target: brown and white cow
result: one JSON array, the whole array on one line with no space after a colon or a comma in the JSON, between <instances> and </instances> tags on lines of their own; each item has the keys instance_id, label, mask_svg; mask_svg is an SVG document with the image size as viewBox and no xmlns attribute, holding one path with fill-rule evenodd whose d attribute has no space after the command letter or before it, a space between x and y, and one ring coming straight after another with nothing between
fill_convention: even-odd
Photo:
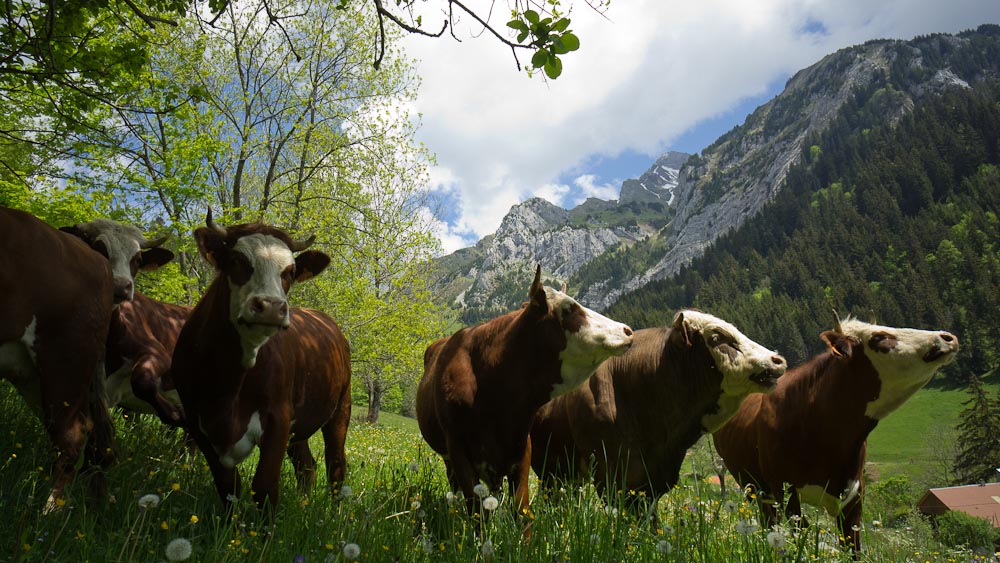
<instances>
[{"instance_id":1,"label":"brown and white cow","mask_svg":"<svg viewBox=\"0 0 1000 563\"><path fill-rule=\"evenodd\" d=\"M164 236L157 239L146 239L140 230L134 226L121 224L107 219L97 219L91 222L62 227L60 230L79 237L92 248L107 258L111 266L114 282L114 304L132 300L134 292L134 277L140 271L147 271L156 269L173 259L173 252L160 247L169 236Z\"/></svg>"},{"instance_id":2,"label":"brown and white cow","mask_svg":"<svg viewBox=\"0 0 1000 563\"><path fill-rule=\"evenodd\" d=\"M451 488L464 494L470 513L475 510L474 486L482 480L492 489L498 489L505 476L519 510L527 510L531 447L529 433L536 410L551 398L571 390L584 382L605 358L625 352L632 343L632 332L629 327L586 309L564 293L541 285L539 266L529 292L529 301L520 309L477 326L465 328L430 345L425 352L425 372L419 384L416 402L418 423L424 439L444 459Z\"/></svg>"},{"instance_id":3,"label":"brown and white cow","mask_svg":"<svg viewBox=\"0 0 1000 563\"><path fill-rule=\"evenodd\" d=\"M782 357L745 336L733 325L712 315L693 310L678 311L671 326L636 330L630 351L605 361L584 385L549 402L538 410L531 433L533 447L532 466L544 483L557 479L584 478L592 474L599 492L624 489L641 493L634 498L653 501L671 490L678 481L680 468L687 451L703 434L717 430L734 414L748 394L770 391L787 366Z\"/></svg>"},{"instance_id":4,"label":"brown and white cow","mask_svg":"<svg viewBox=\"0 0 1000 563\"><path fill-rule=\"evenodd\" d=\"M313 241L297 242L278 228L257 223L220 227L214 224L210 211L205 226L193 232L201 255L216 268L216 276L181 331L173 356L172 375L185 410L185 426L206 458L220 497L228 504L239 493L240 481L237 466L257 446L261 450L251 492L259 506L277 506L279 498L279 477L286 450L302 487L310 487L315 477L315 461L309 449L308 438L321 429L325 443L326 471L332 488L344 479L346 468L344 444L351 414L349 345L335 322L320 311L288 307L287 294L292 285L309 279L323 271L331 260L325 253L306 249Z\"/></svg>"},{"instance_id":5,"label":"brown and white cow","mask_svg":"<svg viewBox=\"0 0 1000 563\"><path fill-rule=\"evenodd\" d=\"M9 380L40 419L58 453L52 471L52 488L44 510L52 510L62 498L64 488L73 479L81 453L88 468L107 467L113 460L113 427L95 383L103 366L106 336L112 311L112 277L107 261L76 238L58 231L28 213L0 207L0 376ZM90 483L96 495L106 495L106 484L99 470Z\"/></svg>"},{"instance_id":6,"label":"brown and white cow","mask_svg":"<svg viewBox=\"0 0 1000 563\"><path fill-rule=\"evenodd\" d=\"M947 332L881 326L851 318L836 323L836 329L819 335L829 350L788 371L779 381L776 389L768 395L753 395L745 401L735 416L713 435L718 452L741 486L756 485L768 525L773 523L777 515L774 504L782 504L785 483L792 486L785 514L800 514L802 501L822 508L837 519L841 534L857 553L861 549L859 528L862 514L862 479L867 437L877 424L928 382L937 370L953 360L959 348L958 338Z\"/></svg>"},{"instance_id":7,"label":"brown and white cow","mask_svg":"<svg viewBox=\"0 0 1000 563\"><path fill-rule=\"evenodd\" d=\"M161 247L167 236L152 240L146 239L138 228L106 219L97 220L59 229L77 236L108 259L114 273L115 307L108 334L105 366L107 377L104 387L108 406L123 406L137 412L157 414L163 422L174 425L182 423L183 411L169 376L172 352L181 328L191 312L191 307L179 306L152 299L134 290L134 280L139 271L154 271L172 260L174 255L170 250Z\"/></svg>"}]
</instances>

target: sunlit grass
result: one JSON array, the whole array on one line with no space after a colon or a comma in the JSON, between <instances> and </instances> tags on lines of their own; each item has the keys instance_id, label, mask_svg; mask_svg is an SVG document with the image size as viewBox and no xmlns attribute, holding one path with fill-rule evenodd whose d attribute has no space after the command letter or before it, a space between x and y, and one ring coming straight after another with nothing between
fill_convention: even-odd
<instances>
[{"instance_id":1,"label":"sunlit grass","mask_svg":"<svg viewBox=\"0 0 1000 563\"><path fill-rule=\"evenodd\" d=\"M315 488L303 496L297 492L290 463L284 468L280 506L272 523L268 523L246 497L238 501L232 519L226 518L201 455L186 457L179 433L169 431L149 416L129 421L116 414L121 459L108 475L116 503L88 502L82 485L72 487L67 505L50 516L39 511L46 494L50 453L45 436L7 384L0 387L0 408L4 421L0 429L0 559L15 561L165 561L168 542L181 538L191 541L191 561L345 561L356 545L358 561L524 561L546 563L569 561L775 562L780 561L851 561L850 554L841 549L828 518L810 517L814 524L801 530L787 527L771 530L761 528L756 507L737 494L722 498L717 485L689 479L659 503L659 525L651 525L627 512L629 492L601 503L592 486L566 485L555 491L534 492L529 540L523 532L527 519L514 513L505 491L490 491L500 502L488 518L466 516L463 503L449 498L442 460L422 442L412 420L389 417L379 427L353 422L347 445L349 464L347 487L334 495L328 489L321 471ZM889 530L874 527L866 519L864 560L883 562L921 561L946 562L974 560L968 552L949 552L907 529ZM243 465L244 484L249 483L253 458ZM312 446L318 457L323 452L317 435Z\"/></svg>"}]
</instances>

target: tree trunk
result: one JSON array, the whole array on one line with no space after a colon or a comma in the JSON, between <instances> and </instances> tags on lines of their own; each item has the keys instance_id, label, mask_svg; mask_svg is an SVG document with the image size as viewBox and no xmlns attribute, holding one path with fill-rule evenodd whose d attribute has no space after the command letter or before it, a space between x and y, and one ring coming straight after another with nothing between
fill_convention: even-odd
<instances>
[{"instance_id":1,"label":"tree trunk","mask_svg":"<svg viewBox=\"0 0 1000 563\"><path fill-rule=\"evenodd\" d=\"M368 392L368 410L366 418L366 422L373 424L377 424L382 402L383 394L383 390L380 385L375 384L370 386Z\"/></svg>"}]
</instances>

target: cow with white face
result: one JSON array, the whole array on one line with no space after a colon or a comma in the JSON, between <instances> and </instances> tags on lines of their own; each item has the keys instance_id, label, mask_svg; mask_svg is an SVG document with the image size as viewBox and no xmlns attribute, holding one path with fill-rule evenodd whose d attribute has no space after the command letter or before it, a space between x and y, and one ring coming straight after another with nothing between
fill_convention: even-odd
<instances>
[{"instance_id":1,"label":"cow with white face","mask_svg":"<svg viewBox=\"0 0 1000 563\"><path fill-rule=\"evenodd\" d=\"M137 272L154 270L169 262L174 256L172 252L160 246L168 239L168 235L153 239L147 239L138 228L130 225L124 225L108 219L98 219L93 221L60 228L63 231L78 237L109 260L114 282L114 301L116 305L126 301L131 301L134 293L134 279Z\"/></svg>"},{"instance_id":2,"label":"cow with white face","mask_svg":"<svg viewBox=\"0 0 1000 563\"><path fill-rule=\"evenodd\" d=\"M958 338L948 332L889 327L852 319L836 319L835 328L820 335L828 350L789 371L770 395L749 397L736 415L714 434L716 448L739 483L757 487L762 509L770 525L777 516L774 503L781 504L786 483L792 487L785 513L798 515L802 501L825 509L838 520L842 537L857 553L860 549L859 525L862 513L863 472L867 437L877 424L926 384L937 370L954 360L959 348Z\"/></svg>"},{"instance_id":3,"label":"cow with white face","mask_svg":"<svg viewBox=\"0 0 1000 563\"><path fill-rule=\"evenodd\" d=\"M218 273L180 333L174 353L172 373L186 415L185 426L205 456L221 498L228 503L240 492L238 466L258 446L261 452L251 490L260 507L277 505L282 458L287 451L301 485L308 487L315 478L315 462L308 445L309 436L322 429L326 451L327 474L332 488L344 479L346 468L344 445L351 412L349 345L334 320L319 311L289 307L287 293L294 283L305 281L324 271L331 258L318 250L305 250L314 240L296 241L281 229L257 223L221 227L214 222L210 210L205 225L194 232L200 253Z\"/></svg>"},{"instance_id":4,"label":"cow with white face","mask_svg":"<svg viewBox=\"0 0 1000 563\"><path fill-rule=\"evenodd\" d=\"M557 479L584 479L592 474L599 492L624 489L645 493L641 498L654 501L678 482L680 467L687 451L704 433L714 431L735 413L743 399L752 393L767 393L787 367L783 357L745 336L735 326L713 315L690 309L676 313L672 326L635 331L632 348L623 355L606 360L585 384L539 408L531 434L533 449L532 466L543 482L552 483Z\"/></svg>"},{"instance_id":5,"label":"cow with white face","mask_svg":"<svg viewBox=\"0 0 1000 563\"><path fill-rule=\"evenodd\" d=\"M606 358L624 353L632 345L632 332L629 327L585 308L563 292L542 285L539 266L528 294L530 300L522 308L477 326L465 328L430 345L425 352L425 372L419 384L416 402L417 417L422 436L433 449L444 457L449 481L453 489L464 493L470 512L476 512L474 486L482 480L496 490L505 476L519 510L528 509L528 481L532 448L529 433L536 410L550 398L564 394L583 383Z\"/></svg>"}]
</instances>

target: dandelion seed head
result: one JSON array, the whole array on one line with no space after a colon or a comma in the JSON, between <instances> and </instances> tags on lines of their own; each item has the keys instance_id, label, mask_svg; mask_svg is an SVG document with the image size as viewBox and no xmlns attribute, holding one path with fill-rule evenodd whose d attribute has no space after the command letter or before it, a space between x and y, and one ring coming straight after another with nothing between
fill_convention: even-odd
<instances>
[{"instance_id":1,"label":"dandelion seed head","mask_svg":"<svg viewBox=\"0 0 1000 563\"><path fill-rule=\"evenodd\" d=\"M353 490L351 486L344 484L346 485L342 485L338 494L338 498L343 499L348 499L352 498L354 494Z\"/></svg>"},{"instance_id":2,"label":"dandelion seed head","mask_svg":"<svg viewBox=\"0 0 1000 563\"><path fill-rule=\"evenodd\" d=\"M724 509L728 512L735 512L739 509L737 503L731 500L727 500L723 505Z\"/></svg>"},{"instance_id":3,"label":"dandelion seed head","mask_svg":"<svg viewBox=\"0 0 1000 563\"><path fill-rule=\"evenodd\" d=\"M479 483L474 486L473 492L480 498L484 498L489 494L489 490L487 486L483 483Z\"/></svg>"},{"instance_id":4,"label":"dandelion seed head","mask_svg":"<svg viewBox=\"0 0 1000 563\"><path fill-rule=\"evenodd\" d=\"M348 543L344 545L342 553L345 559L350 560L356 560L360 555L361 550L358 544L352 543Z\"/></svg>"},{"instance_id":5,"label":"dandelion seed head","mask_svg":"<svg viewBox=\"0 0 1000 563\"><path fill-rule=\"evenodd\" d=\"M483 501L483 506L485 510L489 511L493 511L499 506L499 502L497 498L493 496L487 496Z\"/></svg>"},{"instance_id":6,"label":"dandelion seed head","mask_svg":"<svg viewBox=\"0 0 1000 563\"><path fill-rule=\"evenodd\" d=\"M671 543L665 540L661 540L657 542L656 547L657 552L661 554L667 554L671 553L673 548Z\"/></svg>"},{"instance_id":7,"label":"dandelion seed head","mask_svg":"<svg viewBox=\"0 0 1000 563\"><path fill-rule=\"evenodd\" d=\"M766 537L767 543L772 547L776 549L780 549L784 548L787 542L784 534L779 531L775 530L768 533Z\"/></svg>"},{"instance_id":8,"label":"dandelion seed head","mask_svg":"<svg viewBox=\"0 0 1000 563\"><path fill-rule=\"evenodd\" d=\"M480 551L484 558L488 559L492 559L494 552L494 547L492 543L489 539L485 539L482 544Z\"/></svg>"},{"instance_id":9,"label":"dandelion seed head","mask_svg":"<svg viewBox=\"0 0 1000 563\"><path fill-rule=\"evenodd\" d=\"M192 553L192 545L190 541L184 538L176 538L168 543L165 549L166 558L170 561L183 561L188 559Z\"/></svg>"},{"instance_id":10,"label":"dandelion seed head","mask_svg":"<svg viewBox=\"0 0 1000 563\"><path fill-rule=\"evenodd\" d=\"M160 502L160 497L155 494L146 494L138 499L138 506L142 509L147 509L156 508Z\"/></svg>"},{"instance_id":11,"label":"dandelion seed head","mask_svg":"<svg viewBox=\"0 0 1000 563\"><path fill-rule=\"evenodd\" d=\"M418 472L419 468L419 464L415 462L411 462L409 465L409 471L414 473Z\"/></svg>"}]
</instances>

